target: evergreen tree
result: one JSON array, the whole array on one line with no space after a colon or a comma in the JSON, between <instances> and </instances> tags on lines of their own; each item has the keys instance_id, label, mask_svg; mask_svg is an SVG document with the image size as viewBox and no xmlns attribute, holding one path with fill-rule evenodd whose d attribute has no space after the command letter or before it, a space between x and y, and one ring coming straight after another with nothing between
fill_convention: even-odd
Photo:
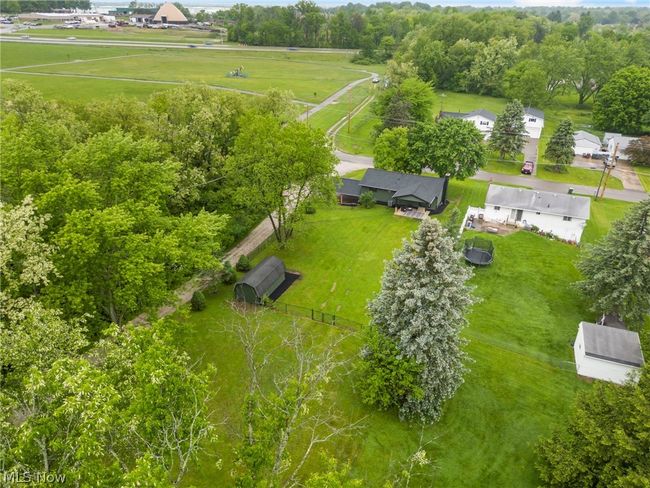
<instances>
[{"instance_id":1,"label":"evergreen tree","mask_svg":"<svg viewBox=\"0 0 650 488\"><path fill-rule=\"evenodd\" d=\"M572 163L574 156L574 130L572 122L568 119L561 121L550 140L545 151L545 157L554 163L553 170L560 172L565 172L567 166Z\"/></svg>"},{"instance_id":2,"label":"evergreen tree","mask_svg":"<svg viewBox=\"0 0 650 488\"><path fill-rule=\"evenodd\" d=\"M399 391L398 406L401 418L432 422L439 418L444 401L452 397L463 381L465 354L462 349L464 341L459 334L466 323L465 314L473 301L470 288L466 283L472 272L460 262L460 254L454 250L454 241L436 219L425 219L411 237L386 265L379 294L369 303L369 310L373 324L380 334L392 341L396 346L398 359L415 362L418 368L408 367L407 376L417 371L417 380L408 392ZM373 355L372 344L367 344L362 355L367 358ZM395 362L373 362L378 367ZM401 386L407 386L410 382L400 382ZM366 369L366 374L372 373Z\"/></svg>"},{"instance_id":3,"label":"evergreen tree","mask_svg":"<svg viewBox=\"0 0 650 488\"><path fill-rule=\"evenodd\" d=\"M608 234L597 243L586 248L584 254L578 264L578 268L584 276L584 280L577 283L578 288L593 302L593 310L599 313L617 313L629 326L638 327L643 323L644 317L650 313L650 199L646 199L630 209L622 220L616 221Z\"/></svg>"},{"instance_id":4,"label":"evergreen tree","mask_svg":"<svg viewBox=\"0 0 650 488\"><path fill-rule=\"evenodd\" d=\"M543 440L537 448L539 456L537 466L543 486L561 488L624 487L645 487L650 485L650 437L648 433L648 424L650 417L650 370L646 367L643 371L638 383L630 382L622 386L598 381L592 388L585 390L579 395L569 419L549 437Z\"/></svg>"},{"instance_id":5,"label":"evergreen tree","mask_svg":"<svg viewBox=\"0 0 650 488\"><path fill-rule=\"evenodd\" d=\"M510 155L514 156L518 153L522 151L526 141L526 134L524 120L524 108L519 100L514 100L507 104L502 114L497 116L490 139L490 146L499 151L500 159L505 159L506 155Z\"/></svg>"}]
</instances>

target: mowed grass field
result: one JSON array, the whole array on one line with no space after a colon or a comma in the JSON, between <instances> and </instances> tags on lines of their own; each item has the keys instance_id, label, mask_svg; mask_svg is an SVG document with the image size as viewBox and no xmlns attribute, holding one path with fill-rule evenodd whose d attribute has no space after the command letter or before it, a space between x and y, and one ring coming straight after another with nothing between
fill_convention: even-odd
<instances>
[{"instance_id":1,"label":"mowed grass field","mask_svg":"<svg viewBox=\"0 0 650 488\"><path fill-rule=\"evenodd\" d=\"M204 50L103 48L94 46L71 46L0 43L3 70L9 68L15 71L3 71L3 78L34 76L34 86L39 84L38 78L46 77L52 92L58 90L60 98L65 98L75 80L90 81L100 81L102 86L111 81L147 83L166 82L178 83L193 82L261 93L272 88L291 91L298 100L317 103L352 81L367 76L371 67L361 67L351 64L349 55L299 52L209 51ZM242 78L229 77L229 73L242 66L246 77ZM104 95L101 91L97 90L96 98Z\"/></svg>"},{"instance_id":2,"label":"mowed grass field","mask_svg":"<svg viewBox=\"0 0 650 488\"><path fill-rule=\"evenodd\" d=\"M214 42L220 37L214 32L185 29L147 29L135 27L119 27L111 29L104 28L94 29L89 28L67 29L43 28L33 29L29 27L8 35L14 37L24 35L28 35L33 38L43 37L50 38L65 38L73 36L79 39L108 40L165 42L186 43L195 43Z\"/></svg>"},{"instance_id":3,"label":"mowed grass field","mask_svg":"<svg viewBox=\"0 0 650 488\"><path fill-rule=\"evenodd\" d=\"M472 281L481 302L474 306L464 336L470 340L467 350L472 359L465 381L437 424L425 427L399 422L394 412L378 412L361 404L354 390L354 375L348 367L330 383L322 408L334 407L348 422L364 418L364 430L350 437L340 438L323 446L328 452L352 463L352 474L366 480L365 486L379 487L400 469L400 465L417 449L421 431L431 463L424 476L412 480L411 486L477 487L482 486L537 487L540 483L534 468L536 440L563 421L577 392L590 386L576 378L571 347L579 321L594 318L571 284L579 277L574 265L580 249L523 231L506 236L489 236L497 247L493 266L476 270ZM282 296L281 301L329 312L367 324L366 303L379 289L383 263L418 224L412 220L395 217L390 209L380 206L370 209L341 207L321 208L303 224L285 250L270 244L254 260L273 254L284 260L288 268L299 271L303 276ZM241 424L241 409L247 385L245 361L241 345L227 326L242 319L231 310L232 287L223 287L216 296L209 298L207 309L183 319L186 327L180 343L192 356L216 365L214 409L225 422L213 453L224 459L224 468L217 469L212 458L203 457L186 482L190 486L229 486L228 466L233 460L232 448ZM584 239L591 242L606 232L612 220L621 216L629 204L607 200L593 202L592 215ZM451 208L482 204L488 184L476 181L450 183L450 206L440 217L447 220ZM282 336L289 333L292 317L268 311L262 315L263 333L269 350L278 345ZM323 344L345 332L320 323L299 319L300 325L315 344ZM351 361L357 356L362 338L352 334L340 346L340 352ZM268 382L272 373L287 365L281 347L279 357L269 365ZM317 454L309 465L310 470L320 468Z\"/></svg>"}]
</instances>

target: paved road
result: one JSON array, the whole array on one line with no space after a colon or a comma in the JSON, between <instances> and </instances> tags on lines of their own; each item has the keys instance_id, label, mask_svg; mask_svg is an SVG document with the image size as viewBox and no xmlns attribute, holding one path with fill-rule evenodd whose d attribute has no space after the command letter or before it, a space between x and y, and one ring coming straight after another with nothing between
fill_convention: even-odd
<instances>
[{"instance_id":1,"label":"paved road","mask_svg":"<svg viewBox=\"0 0 650 488\"><path fill-rule=\"evenodd\" d=\"M34 44L68 45L103 46L143 48L193 49L198 50L221 51L244 51L287 52L288 48L257 46L207 45L185 43L142 41L104 40L85 39L77 38L73 40L62 38L31 37L28 39L23 39L19 37L8 37L7 35L0 37L0 42L16 42ZM299 48L298 52L306 52L318 54L355 54L358 50L340 49L314 48ZM14 31L14 34L29 35L29 31ZM70 29L69 34L72 37L76 37L75 29Z\"/></svg>"},{"instance_id":2,"label":"paved road","mask_svg":"<svg viewBox=\"0 0 650 488\"><path fill-rule=\"evenodd\" d=\"M543 191L548 191L558 193L567 193L569 188L573 188L575 193L585 195L594 196L597 188L595 187L581 185L560 183L542 180L533 176L519 176L488 172L480 170L472 179L527 187ZM335 154L339 158L340 162L337 168L339 174L345 174L351 171L373 167L373 159L367 156L353 155L336 150ZM649 198L648 193L642 191L627 189L621 190L607 189L605 193L605 198L621 200L631 202L638 202Z\"/></svg>"}]
</instances>

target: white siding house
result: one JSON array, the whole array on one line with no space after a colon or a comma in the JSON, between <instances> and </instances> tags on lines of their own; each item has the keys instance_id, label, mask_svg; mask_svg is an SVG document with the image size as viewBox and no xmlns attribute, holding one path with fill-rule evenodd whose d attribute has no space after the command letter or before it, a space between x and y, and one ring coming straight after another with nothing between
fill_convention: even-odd
<instances>
[{"instance_id":1,"label":"white siding house","mask_svg":"<svg viewBox=\"0 0 650 488\"><path fill-rule=\"evenodd\" d=\"M491 184L486 197L484 212L484 219L488 221L519 226L529 228L534 226L544 232L552 234L564 240L579 242L590 213L590 199L586 197L502 186Z\"/></svg>"},{"instance_id":2,"label":"white siding house","mask_svg":"<svg viewBox=\"0 0 650 488\"><path fill-rule=\"evenodd\" d=\"M541 132L544 126L544 112L538 109L531 107L526 107L524 110L524 119L525 127L526 131L530 138L535 139L539 139L541 135Z\"/></svg>"},{"instance_id":3,"label":"white siding house","mask_svg":"<svg viewBox=\"0 0 650 488\"><path fill-rule=\"evenodd\" d=\"M440 118L458 118L472 122L475 126L478 129L483 133L484 139L488 139L493 128L496 117L493 113L487 110L479 109L468 113L456 112L440 112Z\"/></svg>"},{"instance_id":4,"label":"white siding house","mask_svg":"<svg viewBox=\"0 0 650 488\"><path fill-rule=\"evenodd\" d=\"M630 158L625 151L630 143L638 138L625 136L617 133L606 133L604 139L607 145L607 150L612 156L618 143L618 150L616 154L617 159L625 160L629 160Z\"/></svg>"},{"instance_id":5,"label":"white siding house","mask_svg":"<svg viewBox=\"0 0 650 488\"><path fill-rule=\"evenodd\" d=\"M636 332L585 322L580 322L574 346L574 356L578 375L621 384L629 379L638 380L638 375L644 363L639 337Z\"/></svg>"},{"instance_id":6,"label":"white siding house","mask_svg":"<svg viewBox=\"0 0 650 488\"><path fill-rule=\"evenodd\" d=\"M585 131L579 130L574 135L574 155L579 156L586 155L586 154L590 155L596 152L600 152L601 147L601 143L600 139L596 136L592 134Z\"/></svg>"}]
</instances>

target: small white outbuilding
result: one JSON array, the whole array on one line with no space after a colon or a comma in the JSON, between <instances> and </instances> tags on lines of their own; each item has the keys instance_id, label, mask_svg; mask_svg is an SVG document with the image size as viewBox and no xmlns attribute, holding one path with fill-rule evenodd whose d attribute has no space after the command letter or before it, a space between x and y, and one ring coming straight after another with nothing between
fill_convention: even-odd
<instances>
[{"instance_id":1,"label":"small white outbuilding","mask_svg":"<svg viewBox=\"0 0 650 488\"><path fill-rule=\"evenodd\" d=\"M574 345L574 352L577 374L581 376L622 384L629 379L638 380L638 375L644 363L638 333L628 330L585 322L579 324L577 336Z\"/></svg>"}]
</instances>

